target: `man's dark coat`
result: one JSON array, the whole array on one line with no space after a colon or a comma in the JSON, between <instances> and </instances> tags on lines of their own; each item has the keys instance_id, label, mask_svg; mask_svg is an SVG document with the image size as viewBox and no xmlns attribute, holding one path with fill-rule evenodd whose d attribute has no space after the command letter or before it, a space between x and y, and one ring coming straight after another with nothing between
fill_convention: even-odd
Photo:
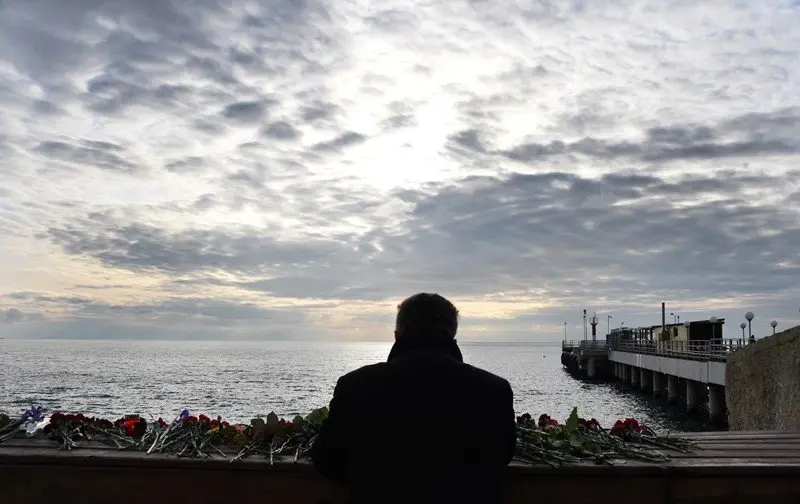
<instances>
[{"instance_id":1,"label":"man's dark coat","mask_svg":"<svg viewBox=\"0 0 800 504\"><path fill-rule=\"evenodd\" d=\"M464 363L455 340L437 347L395 343L387 362L366 366L345 375L338 380L330 406L330 411L312 451L312 461L320 473L349 486L350 502L375 504L400 502L411 504L434 502L441 504L490 503L497 501L505 469L514 454L516 436L512 389L505 379Z\"/></svg>"}]
</instances>

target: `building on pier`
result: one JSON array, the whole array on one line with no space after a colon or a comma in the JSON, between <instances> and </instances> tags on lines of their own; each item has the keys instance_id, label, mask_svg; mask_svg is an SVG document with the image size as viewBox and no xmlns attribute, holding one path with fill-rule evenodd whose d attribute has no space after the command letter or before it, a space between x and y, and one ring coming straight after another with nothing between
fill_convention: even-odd
<instances>
[{"instance_id":1,"label":"building on pier","mask_svg":"<svg viewBox=\"0 0 800 504\"><path fill-rule=\"evenodd\" d=\"M655 341L707 341L717 339L723 339L723 326L726 319L717 319L713 322L708 320L692 321L660 325L643 326L635 328L623 327L612 329L607 337L607 342L618 341L634 341L638 342Z\"/></svg>"}]
</instances>

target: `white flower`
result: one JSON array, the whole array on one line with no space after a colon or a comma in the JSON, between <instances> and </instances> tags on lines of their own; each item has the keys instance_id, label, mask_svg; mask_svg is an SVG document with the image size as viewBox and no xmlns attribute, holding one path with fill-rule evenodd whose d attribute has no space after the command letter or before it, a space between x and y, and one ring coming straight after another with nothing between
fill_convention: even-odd
<instances>
[{"instance_id":1,"label":"white flower","mask_svg":"<svg viewBox=\"0 0 800 504\"><path fill-rule=\"evenodd\" d=\"M32 437L38 432L39 432L50 423L50 418L49 416L38 422L32 421L26 422L20 425L20 430L25 431L27 437Z\"/></svg>"}]
</instances>

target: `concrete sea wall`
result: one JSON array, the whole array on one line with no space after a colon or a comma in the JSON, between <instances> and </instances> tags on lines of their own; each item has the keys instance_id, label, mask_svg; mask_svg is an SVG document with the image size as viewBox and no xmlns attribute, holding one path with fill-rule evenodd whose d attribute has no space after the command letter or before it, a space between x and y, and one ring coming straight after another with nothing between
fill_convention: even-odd
<instances>
[{"instance_id":1,"label":"concrete sea wall","mask_svg":"<svg viewBox=\"0 0 800 504\"><path fill-rule=\"evenodd\" d=\"M783 430L800 431L800 325L760 340L736 352L728 359L726 373L726 401L728 409L728 422L730 430Z\"/></svg>"}]
</instances>

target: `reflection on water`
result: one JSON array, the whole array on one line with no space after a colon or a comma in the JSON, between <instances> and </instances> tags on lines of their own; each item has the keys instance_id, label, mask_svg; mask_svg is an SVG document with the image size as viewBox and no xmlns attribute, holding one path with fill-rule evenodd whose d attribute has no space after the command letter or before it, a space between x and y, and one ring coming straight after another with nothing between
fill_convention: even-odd
<instances>
[{"instance_id":1,"label":"reflection on water","mask_svg":"<svg viewBox=\"0 0 800 504\"><path fill-rule=\"evenodd\" d=\"M302 414L327 403L339 376L362 365L385 360L392 343L230 342L137 341L94 341L80 340L46 341L4 340L0 345L0 410L16 412L33 402L43 403L51 408L115 417L135 412L147 415L172 415L184 408L224 416L233 420L243 420L273 411L283 416ZM622 417L634 416L661 430L708 430L712 428L701 414L687 415L680 408L617 384L585 383L571 377L560 365L560 344L461 344L467 362L494 372L508 379L515 391L515 410L536 415L547 413L564 420L574 406L578 406L581 416L598 418L605 426Z\"/></svg>"}]
</instances>

